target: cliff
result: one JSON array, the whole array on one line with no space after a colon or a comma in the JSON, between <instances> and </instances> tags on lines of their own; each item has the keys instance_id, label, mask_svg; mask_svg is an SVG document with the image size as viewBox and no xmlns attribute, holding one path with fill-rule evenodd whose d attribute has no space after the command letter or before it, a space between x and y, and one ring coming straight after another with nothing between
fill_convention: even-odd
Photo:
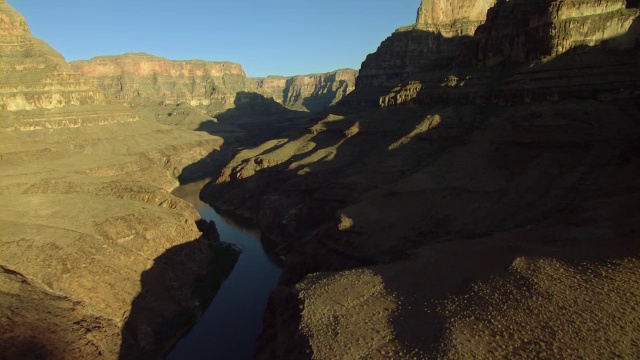
<instances>
[{"instance_id":1,"label":"cliff","mask_svg":"<svg viewBox=\"0 0 640 360\"><path fill-rule=\"evenodd\" d=\"M132 53L116 56L103 56L84 61L76 61L69 63L75 71L92 79L96 86L108 94L112 99L134 105L172 104L185 103L206 108L212 112L219 112L233 107L236 92L256 90L256 86L247 78L241 65L228 62L213 62L196 60L184 61L174 61L143 53Z\"/></svg>"},{"instance_id":2,"label":"cliff","mask_svg":"<svg viewBox=\"0 0 640 360\"><path fill-rule=\"evenodd\" d=\"M88 79L74 71L55 50L32 36L24 18L4 1L0 0L0 166L0 194L3 204L0 219L0 358L106 359L152 357L159 356L202 309L210 293L193 292L204 278L225 276L214 258L223 251L204 238L196 225L199 215L190 205L170 194L182 169L218 148L222 142L219 138L161 125L120 104L114 103Z\"/></svg>"},{"instance_id":3,"label":"cliff","mask_svg":"<svg viewBox=\"0 0 640 360\"><path fill-rule=\"evenodd\" d=\"M631 26L640 14L637 8L627 8L627 0L579 1L553 1L549 0L536 3L521 0L508 2L492 8L488 13L486 25L479 27L470 48L477 53L471 55L476 63L489 66L507 62L515 63L534 60L553 58L572 50L596 46L601 44L610 50L634 48L638 34L637 30L632 32ZM470 56L467 52L462 56Z\"/></svg>"},{"instance_id":4,"label":"cliff","mask_svg":"<svg viewBox=\"0 0 640 360\"><path fill-rule=\"evenodd\" d=\"M24 18L4 1L0 4L2 13L0 20L0 40L3 52L3 60L0 64L0 110L30 110L40 108L52 109L69 105L79 105L106 104L108 101L105 95L94 87L90 81L72 71L67 65L64 58L45 43L37 39L33 38Z\"/></svg>"},{"instance_id":5,"label":"cliff","mask_svg":"<svg viewBox=\"0 0 640 360\"><path fill-rule=\"evenodd\" d=\"M281 285L272 295L256 350L256 358L275 359L291 354L313 358L524 358L637 357L640 351L635 333L640 251L634 235L638 230L640 186L638 179L640 119L640 78L637 3L615 1L514 1L423 2L416 25L398 30L364 61L356 89L335 112L291 134L239 152L215 181L203 189L202 195L218 207L253 218L286 264ZM363 102L367 107L349 107Z\"/></svg>"},{"instance_id":6,"label":"cliff","mask_svg":"<svg viewBox=\"0 0 640 360\"><path fill-rule=\"evenodd\" d=\"M441 33L444 37L448 38L458 36L472 36L479 25L485 22L487 11L499 1L495 0L487 0L467 1L463 0L445 1L422 0L421 4L419 8L416 20L415 28Z\"/></svg>"},{"instance_id":7,"label":"cliff","mask_svg":"<svg viewBox=\"0 0 640 360\"><path fill-rule=\"evenodd\" d=\"M358 75L358 71L350 69L343 69L322 74L303 75L290 77L270 76L266 78L261 78L255 79L259 88L269 94L278 102L287 108L294 110L309 111L313 112L322 111L335 104L355 89L355 83Z\"/></svg>"},{"instance_id":8,"label":"cliff","mask_svg":"<svg viewBox=\"0 0 640 360\"><path fill-rule=\"evenodd\" d=\"M270 76L266 78L248 79L241 65L228 62L215 62L195 60L183 61L174 61L143 53L132 53L115 56L102 56L87 60L70 62L71 67L79 73L92 79L97 87L109 95L111 99L130 105L152 107L158 104L165 106L182 103L205 109L206 113L213 115L234 108L236 96L239 92L253 92L272 98L288 109L306 111L321 111L334 104L354 89L357 71L348 69L322 74L288 77Z\"/></svg>"},{"instance_id":9,"label":"cliff","mask_svg":"<svg viewBox=\"0 0 640 360\"><path fill-rule=\"evenodd\" d=\"M376 88L386 88L393 87L404 81L409 81L410 75L432 68L447 66L455 55L461 43L470 38L486 18L487 10L495 4L497 0L469 1L437 1L423 0L418 12L416 24L400 28L382 43L377 51L366 58L361 67L357 85L358 93L371 93L376 94Z\"/></svg>"},{"instance_id":10,"label":"cliff","mask_svg":"<svg viewBox=\"0 0 640 360\"><path fill-rule=\"evenodd\" d=\"M370 102L399 85L405 85L412 81L438 77L431 81L447 82L446 76L457 75L452 70L466 69L470 66L492 66L509 63L523 63L529 61L554 58L570 51L597 45L613 49L623 49L635 46L637 30L629 32L638 14L637 8L627 7L627 1L622 0L592 1L544 1L535 3L523 0L511 1L485 1L455 2L423 1L418 14L417 23L412 26L401 28L384 41L376 52L369 55L363 63L352 102ZM430 88L438 87L429 83Z\"/></svg>"}]
</instances>

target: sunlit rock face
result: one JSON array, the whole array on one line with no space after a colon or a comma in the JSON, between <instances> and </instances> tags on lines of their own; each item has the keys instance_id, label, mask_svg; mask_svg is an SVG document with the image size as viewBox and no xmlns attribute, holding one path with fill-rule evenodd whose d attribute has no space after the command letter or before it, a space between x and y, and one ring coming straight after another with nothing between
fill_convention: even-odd
<instances>
[{"instance_id":1,"label":"sunlit rock face","mask_svg":"<svg viewBox=\"0 0 640 360\"><path fill-rule=\"evenodd\" d=\"M320 111L335 103L354 89L357 70L345 69L322 74L288 77L276 76L248 79L240 64L197 60L175 61L143 53L130 53L116 56L101 56L87 60L70 62L71 67L76 71L92 79L95 85L108 94L111 99L133 106L151 106L159 104L166 105L184 103L205 109L212 115L234 107L237 93L242 92L253 92L272 98L288 109L306 111Z\"/></svg>"},{"instance_id":2,"label":"sunlit rock face","mask_svg":"<svg viewBox=\"0 0 640 360\"><path fill-rule=\"evenodd\" d=\"M174 61L151 55L144 53L130 53L120 56L105 56L97 57L87 61L74 61L71 64L77 71L86 76L96 77L115 76L131 73L141 77L157 75L182 76L220 76L229 74L242 75L246 75L240 64L225 62L215 62L198 60L178 61Z\"/></svg>"},{"instance_id":3,"label":"sunlit rock face","mask_svg":"<svg viewBox=\"0 0 640 360\"><path fill-rule=\"evenodd\" d=\"M228 62L214 62L198 60L175 61L143 53L130 53L125 55L95 57L89 60L77 61L69 63L77 72L91 78L97 87L104 91L114 100L131 105L175 104L183 102L195 106L207 107L212 111L222 111L233 107L236 93L242 91L254 91L258 89L247 77L241 65Z\"/></svg>"},{"instance_id":4,"label":"sunlit rock face","mask_svg":"<svg viewBox=\"0 0 640 360\"><path fill-rule=\"evenodd\" d=\"M333 72L319 74L303 75L290 77L270 76L266 78L256 79L259 88L272 96L277 101L287 108L295 110L308 111L320 111L326 109L327 107L335 104L348 94L355 89L355 83L358 75L358 71L351 69L341 69Z\"/></svg>"},{"instance_id":5,"label":"sunlit rock face","mask_svg":"<svg viewBox=\"0 0 640 360\"><path fill-rule=\"evenodd\" d=\"M487 10L496 4L497 0L479 0L475 1L461 0L448 1L442 0L423 0L419 9L416 21L417 28L441 33L447 37L467 35L472 36L476 28L484 22L486 18Z\"/></svg>"},{"instance_id":6,"label":"sunlit rock face","mask_svg":"<svg viewBox=\"0 0 640 360\"><path fill-rule=\"evenodd\" d=\"M2 51L2 62L0 62L0 110L16 111L38 109L50 109L73 105L94 105L105 104L109 101L104 94L94 87L92 83L72 70L66 63L64 58L45 43L33 37L24 18L4 1L0 5L1 14L0 21L0 47Z\"/></svg>"}]
</instances>

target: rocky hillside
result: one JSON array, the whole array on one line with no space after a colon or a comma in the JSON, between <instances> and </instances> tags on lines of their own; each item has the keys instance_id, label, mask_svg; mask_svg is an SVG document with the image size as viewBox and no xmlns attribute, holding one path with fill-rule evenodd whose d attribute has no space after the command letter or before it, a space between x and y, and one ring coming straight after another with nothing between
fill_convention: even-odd
<instances>
[{"instance_id":1,"label":"rocky hillside","mask_svg":"<svg viewBox=\"0 0 640 360\"><path fill-rule=\"evenodd\" d=\"M216 206L254 219L286 262L282 286L273 293L256 353L259 358L281 358L294 353L298 358L427 358L638 357L638 283L640 279L640 249L635 238L640 220L639 145L640 127L640 12L636 3L621 1L535 1L531 0L442 2L424 0L415 25L398 30L364 61L355 91L342 101L336 112L296 132L239 153L201 194Z\"/></svg>"},{"instance_id":2,"label":"rocky hillside","mask_svg":"<svg viewBox=\"0 0 640 360\"><path fill-rule=\"evenodd\" d=\"M224 255L232 259L234 254L204 238L196 225L199 216L190 205L169 194L183 168L220 147L222 140L205 134L163 126L120 104L114 103L88 79L74 71L55 50L32 36L24 18L4 1L0 0L0 194L3 203L0 218L0 358L107 359L158 356L195 317L213 294L196 291L201 281L219 282L229 269L217 260Z\"/></svg>"},{"instance_id":3,"label":"rocky hillside","mask_svg":"<svg viewBox=\"0 0 640 360\"><path fill-rule=\"evenodd\" d=\"M278 102L287 108L294 110L317 112L326 110L329 106L334 105L348 94L355 89L355 84L358 72L352 69L342 69L337 71L321 74L315 74L289 77L271 76L264 78L256 78L257 86L271 96Z\"/></svg>"}]
</instances>

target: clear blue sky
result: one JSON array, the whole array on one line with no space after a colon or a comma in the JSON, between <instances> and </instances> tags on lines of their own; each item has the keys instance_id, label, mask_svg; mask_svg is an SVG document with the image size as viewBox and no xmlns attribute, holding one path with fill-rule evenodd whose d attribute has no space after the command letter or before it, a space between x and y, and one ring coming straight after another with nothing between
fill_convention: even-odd
<instances>
[{"instance_id":1,"label":"clear blue sky","mask_svg":"<svg viewBox=\"0 0 640 360\"><path fill-rule=\"evenodd\" d=\"M242 64L248 76L265 76L270 74L291 75L321 72L350 67L358 69L368 53L374 52L382 41L398 27L413 24L421 0L162 0L7 0L10 4L25 16L34 35L48 43L69 60L87 59L99 55L111 55L129 52L144 52L172 59L198 59L236 62Z\"/></svg>"}]
</instances>

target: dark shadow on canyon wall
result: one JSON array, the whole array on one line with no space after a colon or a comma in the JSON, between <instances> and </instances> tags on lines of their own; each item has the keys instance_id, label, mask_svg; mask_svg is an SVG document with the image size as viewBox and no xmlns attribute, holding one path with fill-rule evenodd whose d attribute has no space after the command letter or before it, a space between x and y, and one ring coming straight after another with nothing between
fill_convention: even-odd
<instances>
[{"instance_id":1,"label":"dark shadow on canyon wall","mask_svg":"<svg viewBox=\"0 0 640 360\"><path fill-rule=\"evenodd\" d=\"M215 225L199 224L202 232L210 231L209 238L204 237L173 247L154 260L154 266L141 275L141 292L133 301L131 311L122 331L122 342L119 359L149 359L160 358L197 319L206 308L224 280L231 271L238 257L238 253L234 249L218 243Z\"/></svg>"},{"instance_id":2,"label":"dark shadow on canyon wall","mask_svg":"<svg viewBox=\"0 0 640 360\"><path fill-rule=\"evenodd\" d=\"M252 147L277 136L308 121L310 114L305 112L290 110L273 100L257 93L247 92L240 92L236 95L235 107L215 116L216 121L209 120L201 123L196 131L204 131L223 138L225 142L219 151L215 151L199 161L186 167L178 177L181 184L191 183L218 175L223 167L232 157L238 149Z\"/></svg>"},{"instance_id":3,"label":"dark shadow on canyon wall","mask_svg":"<svg viewBox=\"0 0 640 360\"><path fill-rule=\"evenodd\" d=\"M347 95L347 91L348 85L346 80L336 81L337 74L331 74L327 80L327 82L333 82L334 84L332 88L321 89L321 90L302 99L301 103L303 107L313 114L321 114L327 111L332 105L339 93L341 98ZM291 99L294 104L298 103L300 95L294 95L287 92L293 90L294 86L289 86L285 88L284 97L286 99ZM294 81L290 79L289 82Z\"/></svg>"},{"instance_id":4,"label":"dark shadow on canyon wall","mask_svg":"<svg viewBox=\"0 0 640 360\"><path fill-rule=\"evenodd\" d=\"M523 195L522 211L533 211L528 221L502 230L498 225L492 235L472 237L481 241L459 239L429 247L441 255L422 261L410 258L403 273L388 269L379 271L389 292L403 299L403 307L393 317L394 334L405 347L433 356L446 349L445 336L452 336L453 326L470 326L464 329L471 336L472 326L480 321L491 322L486 318L490 307L513 301L506 309L516 307L536 290L536 285L512 269L517 258L553 260L580 275L600 267L610 269L613 263L640 254L640 246L636 240L640 227L640 185L639 181L640 147L637 141L640 123L610 118L607 113L593 114L588 101L603 101L606 106L616 107L632 120L640 113L640 89L637 83L640 72L631 65L639 50L640 17L635 19L628 33L604 41L596 46L576 47L528 70L520 65L547 53L551 37L523 43L537 46L538 50L517 52L516 37L487 40L481 33L497 28L485 25L478 29L480 41L466 43L465 53L486 53L501 54L502 58L486 69L461 69L476 79L482 76L481 72L499 74L483 83L470 81L467 85L478 88L459 96L453 91L446 92L433 86L424 88L413 103L425 106L446 103L455 104L476 103L490 105L493 113L532 103L551 107L556 103L585 101L585 106L565 132L576 136L575 142L555 148L550 147L556 136L551 132L536 142L506 145L509 139L502 139L505 153L509 152L508 163L495 158L508 171L516 170L503 165L531 164L533 153L557 152L556 165L588 169L568 190L569 197L560 196L558 205L536 215L535 207L544 203L526 205ZM438 311L424 311L425 307L434 309L457 297L457 309L472 309L477 317L455 318ZM580 121L596 117L609 129L594 124L592 139L578 144L583 133ZM502 7L519 6L519 1L499 1L490 12L505 22L509 13ZM538 83L531 81L515 86L512 76L535 75L545 71L552 75ZM571 160L565 155L575 147L599 160L591 164L582 163L584 155ZM533 342L519 349L530 353L540 353L553 350L543 346L532 336ZM423 269L423 281L412 284L401 279L418 268ZM477 289L481 284L494 286L496 303L486 298ZM595 305L585 311L598 311L600 298L582 299ZM572 279L559 276L557 286L571 283ZM616 66L628 66L627 70L613 76ZM530 115L541 116L534 104L530 106ZM503 53L501 47L505 45L519 54ZM512 125L512 137L524 136ZM524 23L514 16L513 27ZM539 191L539 186L531 185L529 193ZM585 70L589 63L594 64L592 72ZM623 303L619 313L630 310ZM533 168L524 166L520 171L529 172ZM608 341L597 337L586 341ZM520 294L523 299L509 298ZM621 44L628 50L617 50ZM516 114L524 119L527 114ZM545 32L532 32L537 36ZM428 81L428 76L419 79Z\"/></svg>"},{"instance_id":5,"label":"dark shadow on canyon wall","mask_svg":"<svg viewBox=\"0 0 640 360\"><path fill-rule=\"evenodd\" d=\"M378 250L367 251L368 255L356 256L347 252L340 254L344 239L323 226L328 223L334 224L338 210L356 202L366 193L429 163L435 154L459 144L465 136L482 125L476 117L484 110L480 107L463 106L442 114L436 109L405 107L378 109L352 117L317 124L309 129L300 130L288 137L284 143L267 150L244 163L244 167L251 167L254 163L273 164L241 179L233 177L226 183L216 184L210 183L203 189L201 197L209 201L218 209L240 213L256 222L263 230L263 235L270 248L287 257L288 272L282 282L289 284L300 279L304 274L328 269L337 270L345 267L373 263L381 256L388 260L396 257L405 249L382 249L379 244L368 244ZM425 119L438 118L433 128L415 131ZM320 241L336 250L333 255L320 246L304 248L315 241ZM291 146L305 148L294 154L287 154L287 148ZM319 229L308 239L310 229ZM327 261L323 256L336 259ZM279 157L284 151L285 157Z\"/></svg>"},{"instance_id":6,"label":"dark shadow on canyon wall","mask_svg":"<svg viewBox=\"0 0 640 360\"><path fill-rule=\"evenodd\" d=\"M395 32L383 42L375 53L369 54L362 64L362 68L356 82L356 89L331 108L332 113L342 115L348 115L379 106L379 98L389 93L391 89L414 80L418 80L418 75L428 72L450 71L455 61L457 53L471 40L471 36L462 36L446 37L439 33L417 28L413 28Z\"/></svg>"},{"instance_id":7,"label":"dark shadow on canyon wall","mask_svg":"<svg viewBox=\"0 0 640 360\"><path fill-rule=\"evenodd\" d=\"M417 71L407 79L428 82L435 71L438 82L448 75L462 77L471 73L474 81L440 92L428 87L405 106L370 110L379 99L365 96L366 106L341 112L348 118L330 122L311 138L317 147L294 156L245 178L206 187L201 195L218 205L253 215L264 231L272 235L286 259L283 285L291 285L309 273L398 261L411 250L434 242L486 238L496 253L478 251L461 241L452 242L449 259L432 262L444 273L424 281L430 292L422 298L435 302L469 290L470 285L505 273L516 258L544 256L574 266L584 261L600 264L638 250L631 235L637 230L636 220L638 187L633 183L629 192L608 180L637 157L631 149L638 130L637 116L640 112L637 87L638 69L632 53L611 48L622 42L634 41L638 37L631 32L593 47L577 47L530 69L527 62L548 50L550 38L532 43L540 49L512 55L507 53L494 64L452 59L447 67L440 65L427 71ZM494 181L481 169L469 176L482 184L493 184L487 191L445 186L414 211L434 213L430 226L421 225L426 231L413 238L373 239L370 233L356 230L364 223L355 215L353 219L355 230L347 235L337 233L336 211L363 200L363 195L431 165L435 157L457 150L469 151L467 160L441 165L442 175L459 173L462 167L473 167L475 155L492 167L493 173L502 175ZM398 285L398 278L407 274L383 274L390 292L414 304L413 310L404 309L393 318L397 338L412 348L435 352L445 334L445 318L418 313L426 306L413 296L417 290ZM589 212L585 198L598 205L597 194L607 197L608 189L619 195L634 193L629 202L601 207L603 214L630 212L628 217L601 218L601 224L615 233L597 240L599 229L589 227L596 222L582 219L568 220ZM305 165L306 171L291 166L319 149L337 144L334 154ZM413 131L427 115L439 115L442 119L437 127L417 134ZM267 354L275 348L269 344L279 339L278 334L266 332L259 340L259 348ZM537 75L554 70L558 72L541 82L517 80L520 73ZM622 66L612 83L612 66L604 73L599 63ZM288 144L283 144L260 155L264 162ZM308 134L315 126L287 138L287 143L294 142ZM473 220L468 210L478 204L485 208ZM345 133L358 120L360 131L349 138ZM266 313L265 328L282 320ZM488 41L475 47L473 52L493 47L494 42ZM616 110L621 117L615 122L607 110ZM286 292L277 296L284 304L290 301ZM388 190L389 202L401 195ZM465 264L455 259L457 255L469 257ZM394 149L387 147L403 139L407 140ZM530 173L542 180L526 182ZM540 224L545 225L539 231L525 230ZM374 87L383 95L390 87ZM571 71L569 87L562 81ZM493 233L508 234L492 240ZM503 1L496 6L517 6ZM452 203L461 205L440 212ZM463 225L475 221L477 229ZM348 100L335 108L351 106ZM637 29L638 18L629 30ZM480 145L466 147L475 140ZM295 317L285 311L283 317ZM515 244L525 238L529 242ZM395 156L384 155L393 151Z\"/></svg>"}]
</instances>

